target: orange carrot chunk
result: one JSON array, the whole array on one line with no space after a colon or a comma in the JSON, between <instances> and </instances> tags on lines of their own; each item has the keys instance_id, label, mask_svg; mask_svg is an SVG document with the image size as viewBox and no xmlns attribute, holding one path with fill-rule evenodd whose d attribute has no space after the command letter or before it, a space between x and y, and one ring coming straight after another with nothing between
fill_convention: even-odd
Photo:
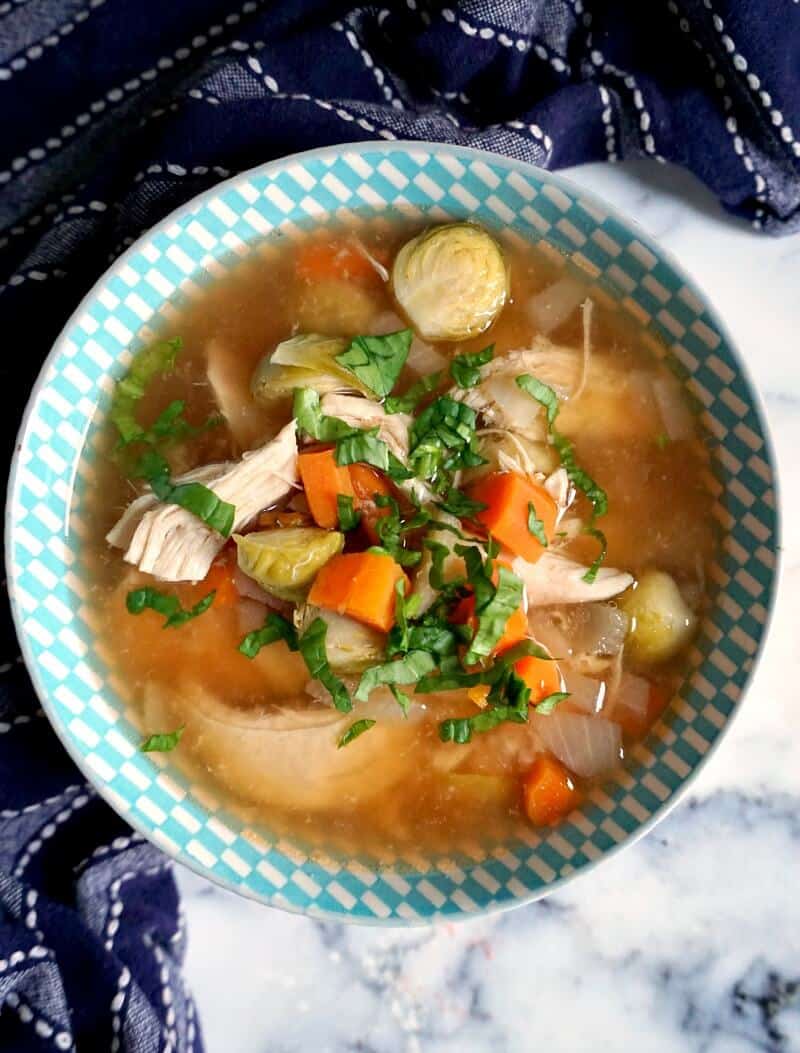
<instances>
[{"instance_id":1,"label":"orange carrot chunk","mask_svg":"<svg viewBox=\"0 0 800 1053\"><path fill-rule=\"evenodd\" d=\"M235 549L230 550L226 549L212 565L202 585L205 594L212 590L216 593L213 602L215 606L232 606L239 600L239 594L234 581L234 575L236 567L236 557L230 553L235 553Z\"/></svg>"},{"instance_id":2,"label":"orange carrot chunk","mask_svg":"<svg viewBox=\"0 0 800 1053\"><path fill-rule=\"evenodd\" d=\"M310 604L325 608L351 617L384 632L388 632L394 623L395 617L396 582L405 578L402 568L388 555L366 551L335 556L319 572L310 591L308 599Z\"/></svg>"},{"instance_id":3,"label":"orange carrot chunk","mask_svg":"<svg viewBox=\"0 0 800 1053\"><path fill-rule=\"evenodd\" d=\"M332 529L338 526L338 495L353 496L350 474L346 466L337 466L334 449L321 450L301 453L298 458L298 468L308 504L315 522L322 528Z\"/></svg>"},{"instance_id":4,"label":"orange carrot chunk","mask_svg":"<svg viewBox=\"0 0 800 1053\"><path fill-rule=\"evenodd\" d=\"M380 544L380 540L376 527L377 520L389 514L390 508L376 505L376 496L390 496L392 491L390 486L383 474L368 465L360 463L354 463L349 466L350 479L355 498L355 507L361 514L361 525L371 544Z\"/></svg>"},{"instance_id":5,"label":"orange carrot chunk","mask_svg":"<svg viewBox=\"0 0 800 1053\"><path fill-rule=\"evenodd\" d=\"M369 260L356 247L338 239L315 239L307 242L298 248L295 258L295 271L298 277L306 281L315 282L333 279L353 280L363 282L377 281L378 277Z\"/></svg>"},{"instance_id":6,"label":"orange carrot chunk","mask_svg":"<svg viewBox=\"0 0 800 1053\"><path fill-rule=\"evenodd\" d=\"M562 691L563 685L558 665L555 661L551 661L533 656L525 656L514 664L514 672L520 677L531 690L530 705L535 705L549 695Z\"/></svg>"},{"instance_id":7,"label":"orange carrot chunk","mask_svg":"<svg viewBox=\"0 0 800 1053\"><path fill-rule=\"evenodd\" d=\"M536 519L541 521L544 534L549 544L555 532L557 509L555 501L543 487L524 476L513 472L491 473L468 490L469 497L488 506L475 516L501 545L530 562L536 562L545 548L529 528L529 518L532 504Z\"/></svg>"},{"instance_id":8,"label":"orange carrot chunk","mask_svg":"<svg viewBox=\"0 0 800 1053\"><path fill-rule=\"evenodd\" d=\"M525 813L532 823L537 826L551 825L557 822L578 804L579 794L567 769L556 759L548 755L540 755L534 763L523 784L523 801Z\"/></svg>"}]
</instances>

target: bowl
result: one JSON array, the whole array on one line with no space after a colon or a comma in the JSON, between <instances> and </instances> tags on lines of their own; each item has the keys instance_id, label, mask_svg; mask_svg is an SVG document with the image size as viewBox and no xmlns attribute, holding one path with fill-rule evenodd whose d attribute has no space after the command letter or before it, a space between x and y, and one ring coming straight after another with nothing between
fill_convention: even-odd
<instances>
[{"instance_id":1,"label":"bowl","mask_svg":"<svg viewBox=\"0 0 800 1053\"><path fill-rule=\"evenodd\" d=\"M464 148L425 143L378 142L328 147L269 163L221 184L172 213L116 261L81 303L48 356L26 408L10 477L6 524L7 570L14 618L27 665L45 712L71 756L89 781L132 826L170 855L216 883L270 905L338 920L403 924L468 917L528 902L570 881L653 827L684 793L731 725L764 640L775 586L778 543L774 462L758 398L723 326L700 291L672 258L630 220L568 181L515 160ZM623 769L591 794L567 822L489 850L403 861L379 868L367 859L310 855L298 845L241 821L179 769L169 754L141 754L139 717L114 688L113 678L95 651L84 605L86 587L77 572L80 525L68 522L73 491L93 484L92 442L109 404L113 383L125 372L134 350L155 335L171 309L274 232L291 237L300 226L348 217L359 223L392 209L437 220L466 216L540 243L559 266L569 260L591 280L596 296L610 296L645 327L645 338L676 372L697 407L701 429L711 441L713 470L708 479L721 538L711 577L712 604L689 655L689 670L678 695L646 739L631 750Z\"/></svg>"}]
</instances>

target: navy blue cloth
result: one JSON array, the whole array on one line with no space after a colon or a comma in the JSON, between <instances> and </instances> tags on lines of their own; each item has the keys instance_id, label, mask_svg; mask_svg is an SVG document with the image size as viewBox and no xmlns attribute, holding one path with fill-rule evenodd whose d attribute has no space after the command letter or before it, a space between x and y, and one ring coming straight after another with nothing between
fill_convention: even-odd
<instances>
[{"instance_id":1,"label":"navy blue cloth","mask_svg":"<svg viewBox=\"0 0 800 1053\"><path fill-rule=\"evenodd\" d=\"M800 228L800 6L795 0L469 0L447 6L426 0L392 0L359 8L332 0L0 0L0 380L6 397L0 427L6 464L27 392L50 345L80 298L119 252L171 209L224 177L280 155L318 145L375 138L424 138L483 147L552 168L593 160L650 157L687 167L706 183L727 209L762 231L782 233ZM94 794L65 756L38 709L8 620L0 636L0 1050L200 1050L201 1043L180 975L183 936L174 881L164 856L134 836Z\"/></svg>"}]
</instances>

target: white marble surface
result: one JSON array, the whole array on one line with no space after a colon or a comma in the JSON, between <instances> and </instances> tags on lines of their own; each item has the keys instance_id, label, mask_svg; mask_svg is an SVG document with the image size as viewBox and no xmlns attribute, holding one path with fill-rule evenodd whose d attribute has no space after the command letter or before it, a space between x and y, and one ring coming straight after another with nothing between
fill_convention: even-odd
<instances>
[{"instance_id":1,"label":"white marble surface","mask_svg":"<svg viewBox=\"0 0 800 1053\"><path fill-rule=\"evenodd\" d=\"M186 976L196 995L209 1053L399 1053L473 1051L603 1051L737 1053L800 1050L800 531L800 237L772 241L727 218L699 185L679 171L643 164L587 167L567 173L634 217L676 254L717 305L764 396L779 458L785 528L782 583L771 635L742 712L688 799L648 837L545 901L491 919L414 930L364 929L316 922L267 909L229 894L179 869L190 929Z\"/></svg>"}]
</instances>

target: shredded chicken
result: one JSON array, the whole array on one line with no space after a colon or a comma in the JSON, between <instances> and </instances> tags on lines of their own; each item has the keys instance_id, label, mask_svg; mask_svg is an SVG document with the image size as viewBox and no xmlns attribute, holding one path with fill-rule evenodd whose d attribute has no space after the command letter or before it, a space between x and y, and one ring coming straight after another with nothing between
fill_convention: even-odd
<instances>
[{"instance_id":1,"label":"shredded chicken","mask_svg":"<svg viewBox=\"0 0 800 1053\"><path fill-rule=\"evenodd\" d=\"M606 600L622 592L632 584L633 578L630 574L613 568L600 568L593 583L588 583L582 579L588 568L554 552L545 551L537 562L530 563L517 556L511 568L523 581L530 607L557 604L575 604Z\"/></svg>"},{"instance_id":2,"label":"shredded chicken","mask_svg":"<svg viewBox=\"0 0 800 1053\"><path fill-rule=\"evenodd\" d=\"M405 413L388 414L379 403L362 397L332 393L328 393L322 397L321 408L325 415L335 417L354 427L367 429L377 427L379 437L400 460L405 462L408 456L410 417Z\"/></svg>"},{"instance_id":3,"label":"shredded chicken","mask_svg":"<svg viewBox=\"0 0 800 1053\"><path fill-rule=\"evenodd\" d=\"M252 367L247 359L233 353L219 339L210 339L206 347L207 377L218 408L225 418L232 435L241 448L248 449L260 441L269 432L269 417L251 397L250 386Z\"/></svg>"},{"instance_id":4,"label":"shredded chicken","mask_svg":"<svg viewBox=\"0 0 800 1053\"><path fill-rule=\"evenodd\" d=\"M181 507L159 502L151 492L135 500L106 538L110 544L126 549L124 559L141 570L167 581L198 581L206 576L214 559L225 543L225 539L196 516ZM293 420L269 443L244 455L240 461L206 466L176 478L175 482L201 481L212 489L217 496L235 506L234 531L242 528L260 511L284 497L297 483L296 425Z\"/></svg>"},{"instance_id":5,"label":"shredded chicken","mask_svg":"<svg viewBox=\"0 0 800 1053\"><path fill-rule=\"evenodd\" d=\"M544 480L543 485L557 505L556 525L560 523L575 497L575 493L565 469L562 467L553 472Z\"/></svg>"},{"instance_id":6,"label":"shredded chicken","mask_svg":"<svg viewBox=\"0 0 800 1053\"><path fill-rule=\"evenodd\" d=\"M572 395L572 402L578 399L585 389L588 377L591 354L591 322L593 310L593 303L591 299L587 298L582 305L583 345L583 350L581 374L578 385Z\"/></svg>"}]
</instances>

